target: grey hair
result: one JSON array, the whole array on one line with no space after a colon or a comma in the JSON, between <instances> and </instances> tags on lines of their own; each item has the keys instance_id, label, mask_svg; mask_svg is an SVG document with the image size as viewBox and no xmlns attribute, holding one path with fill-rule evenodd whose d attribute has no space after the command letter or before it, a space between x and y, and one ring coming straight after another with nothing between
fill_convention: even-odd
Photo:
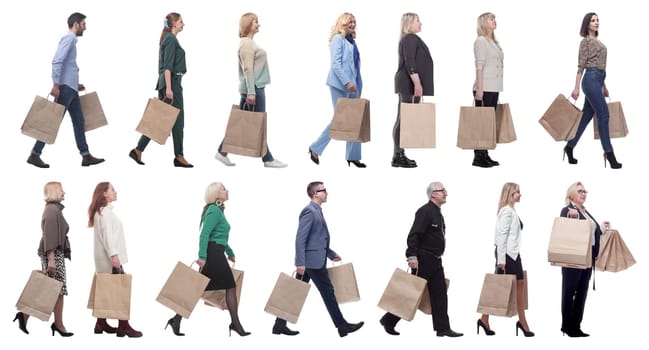
<instances>
[{"instance_id":1,"label":"grey hair","mask_svg":"<svg viewBox=\"0 0 649 350\"><path fill-rule=\"evenodd\" d=\"M217 198L220 193L223 186L221 182L213 182L206 188L205 193L204 199L206 204L209 204L216 203Z\"/></svg>"},{"instance_id":2,"label":"grey hair","mask_svg":"<svg viewBox=\"0 0 649 350\"><path fill-rule=\"evenodd\" d=\"M436 187L442 187L442 183L440 182L431 182L428 186L426 190L427 196L430 201L431 197L431 196Z\"/></svg>"}]
</instances>

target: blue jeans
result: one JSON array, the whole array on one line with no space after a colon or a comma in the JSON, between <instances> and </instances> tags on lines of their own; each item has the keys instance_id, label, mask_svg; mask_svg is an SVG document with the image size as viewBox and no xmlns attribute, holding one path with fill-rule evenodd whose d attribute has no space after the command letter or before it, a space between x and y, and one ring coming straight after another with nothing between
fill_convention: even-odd
<instances>
[{"instance_id":1,"label":"blue jeans","mask_svg":"<svg viewBox=\"0 0 649 350\"><path fill-rule=\"evenodd\" d=\"M583 110L583 114L579 124L575 138L568 142L568 146L574 148L588 125L596 112L597 115L598 129L602 146L604 152L613 152L613 148L610 141L609 122L609 115L608 106L603 93L603 86L606 75L606 72L595 68L586 68L582 81L582 89L585 96L585 100Z\"/></svg>"},{"instance_id":2,"label":"blue jeans","mask_svg":"<svg viewBox=\"0 0 649 350\"><path fill-rule=\"evenodd\" d=\"M85 133L85 125L84 118L80 103L79 95L77 91L65 85L61 85L59 88L60 92L59 96L56 102L64 106L69 113L71 118L76 144L80 154L84 156L90 154L86 140ZM40 156L46 143L37 140L32 150L32 153Z\"/></svg>"},{"instance_id":3,"label":"blue jeans","mask_svg":"<svg viewBox=\"0 0 649 350\"><path fill-rule=\"evenodd\" d=\"M344 318L339 308L339 306L334 293L334 289L329 277L327 268L324 265L322 268L314 269L306 268L305 274L303 276L296 273L296 278L308 282L312 279L320 293L329 314L334 324L337 328L348 323ZM275 326L280 327L286 326L286 320L279 318L277 318L275 322Z\"/></svg>"},{"instance_id":4,"label":"blue jeans","mask_svg":"<svg viewBox=\"0 0 649 350\"><path fill-rule=\"evenodd\" d=\"M252 106L245 103L246 102L247 94L241 94L239 108L247 111L264 112L266 111L265 94L265 88L259 88L255 87L255 102L256 104ZM265 162L272 161L274 158L267 144L267 150L266 154L262 157L262 161ZM218 148L218 152L222 152L223 143L223 139Z\"/></svg>"},{"instance_id":5,"label":"blue jeans","mask_svg":"<svg viewBox=\"0 0 649 350\"><path fill-rule=\"evenodd\" d=\"M331 139L329 135L329 131L331 127L331 121L323 131L316 141L309 147L311 151L315 152L316 154L321 155ZM361 142L346 141L346 160L361 160ZM356 94L349 96L349 92L330 87L333 107L335 109L338 98L343 97L359 98L360 96Z\"/></svg>"}]
</instances>

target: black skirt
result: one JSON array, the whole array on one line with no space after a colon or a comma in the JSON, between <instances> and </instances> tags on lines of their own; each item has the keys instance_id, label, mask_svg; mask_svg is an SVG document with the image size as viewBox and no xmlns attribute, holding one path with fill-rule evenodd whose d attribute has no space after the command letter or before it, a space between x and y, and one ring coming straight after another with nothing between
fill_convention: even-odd
<instances>
[{"instance_id":1,"label":"black skirt","mask_svg":"<svg viewBox=\"0 0 649 350\"><path fill-rule=\"evenodd\" d=\"M516 260L512 259L509 255L506 254L505 274L509 274L516 275L516 280L524 280L524 273L521 258L519 253ZM495 268L495 274L502 274L503 272L497 265ZM493 254L497 257L497 249L496 247Z\"/></svg>"},{"instance_id":2,"label":"black skirt","mask_svg":"<svg viewBox=\"0 0 649 350\"><path fill-rule=\"evenodd\" d=\"M235 288L236 286L229 263L225 255L225 246L212 242L208 242L207 255L206 263L201 270L201 273L211 279L205 290L217 290Z\"/></svg>"}]
</instances>

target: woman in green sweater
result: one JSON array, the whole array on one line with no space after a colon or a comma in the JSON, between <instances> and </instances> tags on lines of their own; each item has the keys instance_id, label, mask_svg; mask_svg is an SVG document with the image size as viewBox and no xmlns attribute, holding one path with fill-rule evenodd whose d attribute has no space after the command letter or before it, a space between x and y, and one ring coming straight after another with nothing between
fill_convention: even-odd
<instances>
[{"instance_id":1,"label":"woman in green sweater","mask_svg":"<svg viewBox=\"0 0 649 350\"><path fill-rule=\"evenodd\" d=\"M228 260L235 262L235 257L234 253L228 244L230 226L224 215L224 202L228 200L230 194L220 182L214 182L209 185L205 192L205 204L201 218L201 230L200 234L198 258L197 262L203 274L211 279L206 290L226 290L226 303L231 317L230 332L234 331L241 336L246 336L251 333L244 330L239 320L236 292L236 286ZM175 335L185 335L179 331L182 317L177 314L169 320L167 325L171 325Z\"/></svg>"}]
</instances>

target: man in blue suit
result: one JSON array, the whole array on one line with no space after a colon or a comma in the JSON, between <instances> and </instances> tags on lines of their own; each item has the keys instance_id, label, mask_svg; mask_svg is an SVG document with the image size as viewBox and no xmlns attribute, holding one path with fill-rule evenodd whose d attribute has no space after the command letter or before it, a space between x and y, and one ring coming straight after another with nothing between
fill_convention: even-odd
<instances>
[{"instance_id":1,"label":"man in blue suit","mask_svg":"<svg viewBox=\"0 0 649 350\"><path fill-rule=\"evenodd\" d=\"M335 296L333 286L330 280L326 266L327 257L333 261L340 261L341 257L329 247L330 235L320 206L327 201L327 191L322 182L317 181L310 183L307 187L307 193L311 201L301 212L299 218L299 223L296 240L296 252L295 256L296 278L308 282L312 279L320 293L334 324L337 328L340 338L363 327L364 322L354 323L349 323L344 319ZM273 334L295 335L299 333L288 328L285 320L277 318L272 331Z\"/></svg>"}]
</instances>

